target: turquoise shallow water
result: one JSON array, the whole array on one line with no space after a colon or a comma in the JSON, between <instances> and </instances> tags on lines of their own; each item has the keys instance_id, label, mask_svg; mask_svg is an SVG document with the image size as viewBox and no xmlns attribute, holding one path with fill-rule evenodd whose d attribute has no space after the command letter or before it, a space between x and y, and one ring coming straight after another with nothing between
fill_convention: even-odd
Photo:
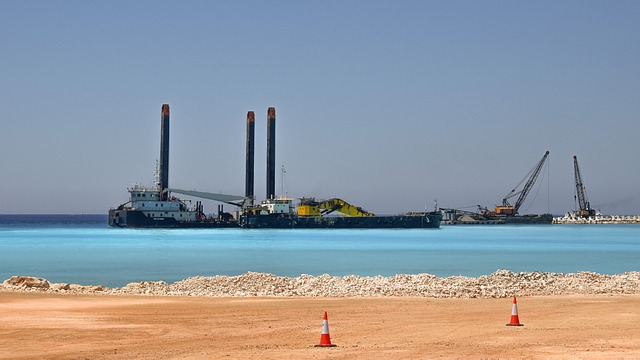
<instances>
[{"instance_id":1,"label":"turquoise shallow water","mask_svg":"<svg viewBox=\"0 0 640 360\"><path fill-rule=\"evenodd\" d=\"M640 270L640 225L555 225L521 226L445 226L436 230L281 230L203 229L167 230L123 229L108 228L106 216L30 215L26 216L0 215L0 281L15 275L29 275L47 278L51 282L120 286L132 281L157 280L172 282L193 276L237 275L250 271L271 273L282 276L297 276L301 274L360 275L364 276L429 273L439 276L463 275L468 276L489 275L497 270L563 272L589 271L610 274Z\"/></svg>"}]
</instances>

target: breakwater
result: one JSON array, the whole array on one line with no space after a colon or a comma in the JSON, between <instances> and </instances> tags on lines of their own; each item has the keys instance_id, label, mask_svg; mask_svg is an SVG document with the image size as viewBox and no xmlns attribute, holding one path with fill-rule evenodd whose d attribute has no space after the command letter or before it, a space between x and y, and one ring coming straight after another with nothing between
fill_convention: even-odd
<instances>
[{"instance_id":1,"label":"breakwater","mask_svg":"<svg viewBox=\"0 0 640 360\"><path fill-rule=\"evenodd\" d=\"M562 217L557 217L553 219L553 224L640 224L640 215L597 215L592 217L584 218L574 214L569 213Z\"/></svg>"},{"instance_id":2,"label":"breakwater","mask_svg":"<svg viewBox=\"0 0 640 360\"><path fill-rule=\"evenodd\" d=\"M439 277L429 274L419 274L413 275L403 274L387 277L379 276L369 277L357 276L303 275L296 277L286 277L263 273L250 272L236 276L193 277L170 284L163 281L147 281L130 283L123 287L113 288L102 286L85 286L62 283L50 283L46 279L23 276L14 276L0 284L0 291L40 292L66 294L173 296L218 297L383 297L388 296L442 298L501 298L513 296L534 296L592 294L640 294L640 272L629 272L621 274L607 275L590 272L582 272L565 274L544 272L521 272L517 273L507 270L498 270L492 274L476 277L457 276Z\"/></svg>"}]
</instances>

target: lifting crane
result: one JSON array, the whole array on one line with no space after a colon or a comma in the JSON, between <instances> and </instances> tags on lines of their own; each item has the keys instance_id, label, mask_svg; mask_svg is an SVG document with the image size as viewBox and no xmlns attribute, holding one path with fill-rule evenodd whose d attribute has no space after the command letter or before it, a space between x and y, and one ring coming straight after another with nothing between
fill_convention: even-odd
<instances>
[{"instance_id":1,"label":"lifting crane","mask_svg":"<svg viewBox=\"0 0 640 360\"><path fill-rule=\"evenodd\" d=\"M518 214L518 211L535 182L549 154L549 151L546 152L540 161L527 175L531 174L521 191L515 191L526 178L523 178L518 185L506 195L503 200L502 206L496 206L494 210L495 215L499 215L514 216ZM508 200L519 194L516 204L512 206Z\"/></svg>"},{"instance_id":2,"label":"lifting crane","mask_svg":"<svg viewBox=\"0 0 640 360\"><path fill-rule=\"evenodd\" d=\"M578 215L585 218L595 216L595 210L591 208L590 203L587 198L586 192L583 184L578 164L577 156L573 155L574 165L575 180L576 190L576 195L578 200L579 208Z\"/></svg>"}]
</instances>

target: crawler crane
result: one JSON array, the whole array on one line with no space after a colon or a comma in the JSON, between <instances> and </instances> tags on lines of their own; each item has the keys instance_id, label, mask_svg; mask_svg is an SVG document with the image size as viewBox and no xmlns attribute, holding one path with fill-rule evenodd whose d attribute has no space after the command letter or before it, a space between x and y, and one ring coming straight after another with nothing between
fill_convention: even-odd
<instances>
[{"instance_id":1,"label":"crawler crane","mask_svg":"<svg viewBox=\"0 0 640 360\"><path fill-rule=\"evenodd\" d=\"M496 206L493 214L488 215L497 215L514 216L518 214L518 211L535 182L549 154L548 150L544 155L537 165L529 172L530 176L521 191L516 190L522 183L526 177L512 190L505 196L501 206ZM519 196L514 206L511 205L508 200L517 195Z\"/></svg>"},{"instance_id":2,"label":"crawler crane","mask_svg":"<svg viewBox=\"0 0 640 360\"><path fill-rule=\"evenodd\" d=\"M592 209L588 200L586 192L583 184L582 179L578 165L577 156L573 156L574 164L575 181L576 189L576 195L578 202L579 206L578 215L584 218L595 216L596 213L594 209Z\"/></svg>"}]
</instances>

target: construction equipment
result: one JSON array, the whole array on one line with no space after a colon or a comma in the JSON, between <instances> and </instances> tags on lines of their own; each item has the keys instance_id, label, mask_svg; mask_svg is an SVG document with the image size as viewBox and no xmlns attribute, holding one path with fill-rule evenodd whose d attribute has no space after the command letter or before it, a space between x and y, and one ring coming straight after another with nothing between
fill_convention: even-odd
<instances>
[{"instance_id":1,"label":"construction equipment","mask_svg":"<svg viewBox=\"0 0 640 360\"><path fill-rule=\"evenodd\" d=\"M587 196L582 180L581 175L578 164L577 156L573 155L574 165L575 180L576 190L576 195L578 202L579 206L578 215L584 218L595 216L596 213L594 209L592 209L588 200Z\"/></svg>"},{"instance_id":2,"label":"construction equipment","mask_svg":"<svg viewBox=\"0 0 640 360\"><path fill-rule=\"evenodd\" d=\"M354 216L358 217L367 216L373 216L375 215L359 207L350 204L339 198L334 198L322 201L316 201L315 198L302 198L298 207L298 216L323 216L331 213L337 211L347 216Z\"/></svg>"},{"instance_id":3,"label":"construction equipment","mask_svg":"<svg viewBox=\"0 0 640 360\"><path fill-rule=\"evenodd\" d=\"M439 208L439 210L443 215L443 219L450 221L484 221L488 220L486 208L482 208L479 204L477 206L479 210L476 212L466 210L449 208Z\"/></svg>"},{"instance_id":4,"label":"construction equipment","mask_svg":"<svg viewBox=\"0 0 640 360\"><path fill-rule=\"evenodd\" d=\"M513 188L504 198L501 206L496 206L494 210L495 215L499 215L514 216L518 214L518 211L535 182L549 154L548 150L544 155L537 165ZM511 205L508 200L517 195L519 196L514 206ZM527 181L521 191L517 191L518 188L527 177L529 176Z\"/></svg>"}]
</instances>

